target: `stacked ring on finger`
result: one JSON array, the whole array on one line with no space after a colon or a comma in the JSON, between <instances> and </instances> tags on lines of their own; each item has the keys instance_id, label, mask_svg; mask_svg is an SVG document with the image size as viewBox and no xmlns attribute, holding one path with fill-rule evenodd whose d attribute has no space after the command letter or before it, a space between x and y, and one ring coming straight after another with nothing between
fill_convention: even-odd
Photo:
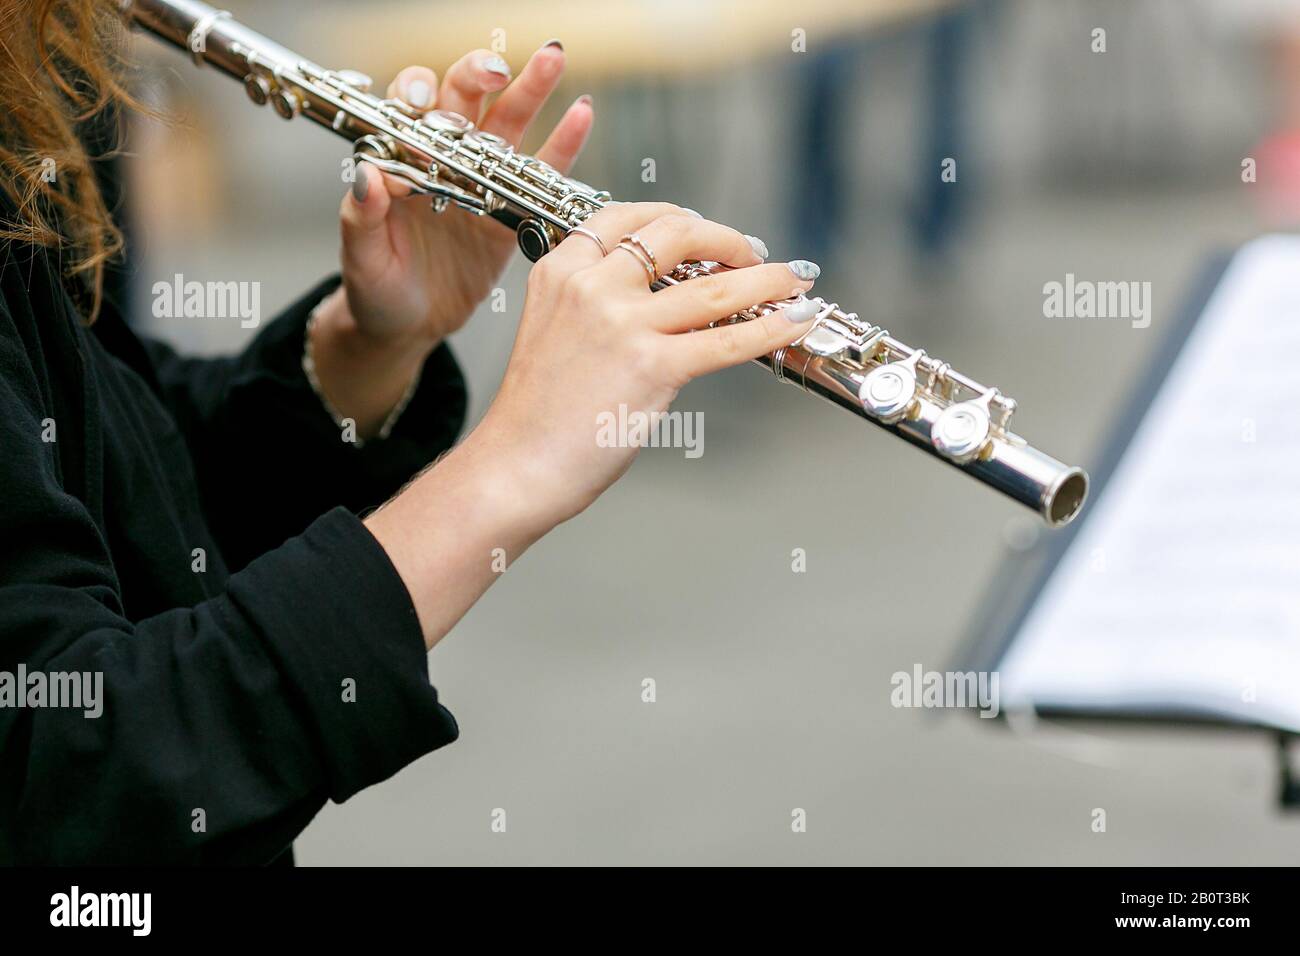
<instances>
[{"instance_id":1,"label":"stacked ring on finger","mask_svg":"<svg viewBox=\"0 0 1300 956\"><path fill-rule=\"evenodd\" d=\"M581 226L570 228L569 235L575 234L583 236L595 242L600 250L602 256L607 256L609 252L602 239L594 232Z\"/></svg>"},{"instance_id":2,"label":"stacked ring on finger","mask_svg":"<svg viewBox=\"0 0 1300 956\"><path fill-rule=\"evenodd\" d=\"M649 283L653 284L659 277L657 261L653 252L641 239L637 234L632 233L624 236L619 242L616 248L621 249L634 256L646 271Z\"/></svg>"}]
</instances>

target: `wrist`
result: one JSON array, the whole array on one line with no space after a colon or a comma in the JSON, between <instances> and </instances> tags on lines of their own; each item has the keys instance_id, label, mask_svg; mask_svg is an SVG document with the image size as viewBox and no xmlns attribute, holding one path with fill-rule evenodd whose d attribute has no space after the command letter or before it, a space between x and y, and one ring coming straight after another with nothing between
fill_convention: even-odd
<instances>
[{"instance_id":1,"label":"wrist","mask_svg":"<svg viewBox=\"0 0 1300 956\"><path fill-rule=\"evenodd\" d=\"M477 497L484 509L493 513L521 540L531 544L572 515L562 507L561 491L539 465L536 457L511 441L493 426L491 411L449 456L458 472L477 489Z\"/></svg>"},{"instance_id":2,"label":"wrist","mask_svg":"<svg viewBox=\"0 0 1300 956\"><path fill-rule=\"evenodd\" d=\"M436 343L413 336L377 337L366 332L354 318L348 306L345 292L340 288L319 303L308 323L304 357L304 371L326 408L339 424L348 419L355 423L356 439L362 441L384 436L411 397L418 382L419 371Z\"/></svg>"},{"instance_id":3,"label":"wrist","mask_svg":"<svg viewBox=\"0 0 1300 956\"><path fill-rule=\"evenodd\" d=\"M412 597L428 648L433 646L501 573L554 525L537 510L524 482L488 447L470 437L409 485L391 501L365 519L365 524L386 552Z\"/></svg>"},{"instance_id":4,"label":"wrist","mask_svg":"<svg viewBox=\"0 0 1300 956\"><path fill-rule=\"evenodd\" d=\"M422 324L402 329L379 332L368 327L366 323L357 319L348 295L346 285L342 284L317 304L312 332L313 340L356 361L391 363L399 360L418 365L440 344L440 340L430 335Z\"/></svg>"}]
</instances>

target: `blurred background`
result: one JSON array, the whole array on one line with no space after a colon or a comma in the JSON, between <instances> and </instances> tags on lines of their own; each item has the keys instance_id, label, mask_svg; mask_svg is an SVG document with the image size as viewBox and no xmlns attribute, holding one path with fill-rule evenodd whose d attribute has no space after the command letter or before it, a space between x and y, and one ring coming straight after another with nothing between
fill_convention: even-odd
<instances>
[{"instance_id":1,"label":"blurred background","mask_svg":"<svg viewBox=\"0 0 1300 956\"><path fill-rule=\"evenodd\" d=\"M893 672L955 667L1006 555L1033 542L1037 526L1015 506L890 437L747 366L687 387L675 408L704 414L704 456L650 448L616 488L517 562L430 657L432 678L463 729L460 741L318 818L297 845L300 864L1289 863L1300 849L1300 821L1276 810L1273 742L1264 734L1038 722L1031 731L954 712L896 709L889 704ZM1017 398L1016 431L1065 462L1092 463L1145 363L1214 255L1300 220L1300 2L806 0L796 5L736 0L301 3L227 0L233 15L326 66L364 70L381 90L402 66L422 62L440 71L470 48L494 47L517 69L550 37L562 40L570 66L548 119L583 92L594 95L598 126L574 175L624 199L672 199L765 239L775 259L812 258L824 267L816 291ZM267 316L336 267L342 140L251 106L237 84L143 38L136 42L148 96L177 122L137 128L133 228L141 290L180 271L187 279L260 281ZM472 424L499 385L522 301L526 262L505 275L506 313L483 309L452 342L470 382ZM1042 286L1066 275L1152 283L1153 323L1045 320ZM156 320L138 308L140 327L198 353L230 351L251 334L235 320ZM807 811L807 833L791 833L791 809ZM1107 808L1107 833L1090 830L1095 807ZM507 833L491 832L494 809L507 811ZM807 573L791 572L793 549L806 551ZM656 680L657 702L642 703L643 679ZM1243 182L1244 159L1257 161L1259 182ZM942 181L944 160L955 159L956 182Z\"/></svg>"}]
</instances>

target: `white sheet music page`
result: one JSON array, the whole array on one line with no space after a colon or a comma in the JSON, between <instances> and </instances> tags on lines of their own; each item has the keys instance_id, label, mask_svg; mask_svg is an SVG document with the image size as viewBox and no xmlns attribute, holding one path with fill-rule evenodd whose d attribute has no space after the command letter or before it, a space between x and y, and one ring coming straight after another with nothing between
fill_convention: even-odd
<instances>
[{"instance_id":1,"label":"white sheet music page","mask_svg":"<svg viewBox=\"0 0 1300 956\"><path fill-rule=\"evenodd\" d=\"M1118 467L1068 551L1052 574L1000 666L1003 705L1175 715L1187 713L1300 731L1300 368L1300 236L1269 236L1245 245L1232 260Z\"/></svg>"}]
</instances>

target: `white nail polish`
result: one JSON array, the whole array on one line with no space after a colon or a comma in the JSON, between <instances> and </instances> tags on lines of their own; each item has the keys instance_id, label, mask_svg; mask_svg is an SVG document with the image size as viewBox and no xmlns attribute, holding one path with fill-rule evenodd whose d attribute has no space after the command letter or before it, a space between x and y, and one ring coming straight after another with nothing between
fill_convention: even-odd
<instances>
[{"instance_id":1,"label":"white nail polish","mask_svg":"<svg viewBox=\"0 0 1300 956\"><path fill-rule=\"evenodd\" d=\"M763 259L767 258L769 254L768 248L764 242L757 237L745 234L745 238L748 242L756 255Z\"/></svg>"},{"instance_id":2,"label":"white nail polish","mask_svg":"<svg viewBox=\"0 0 1300 956\"><path fill-rule=\"evenodd\" d=\"M510 68L504 59L499 56L491 56L483 60L481 65L485 70L502 76L509 77L511 76Z\"/></svg>"},{"instance_id":3,"label":"white nail polish","mask_svg":"<svg viewBox=\"0 0 1300 956\"><path fill-rule=\"evenodd\" d=\"M431 96L431 88L425 80L414 80L407 85L405 98L407 103L416 108L421 109L429 105Z\"/></svg>"},{"instance_id":4,"label":"white nail polish","mask_svg":"<svg viewBox=\"0 0 1300 956\"><path fill-rule=\"evenodd\" d=\"M816 263L806 260L794 260L787 264L792 273L802 280L808 281L815 280L820 274L820 268Z\"/></svg>"}]
</instances>

